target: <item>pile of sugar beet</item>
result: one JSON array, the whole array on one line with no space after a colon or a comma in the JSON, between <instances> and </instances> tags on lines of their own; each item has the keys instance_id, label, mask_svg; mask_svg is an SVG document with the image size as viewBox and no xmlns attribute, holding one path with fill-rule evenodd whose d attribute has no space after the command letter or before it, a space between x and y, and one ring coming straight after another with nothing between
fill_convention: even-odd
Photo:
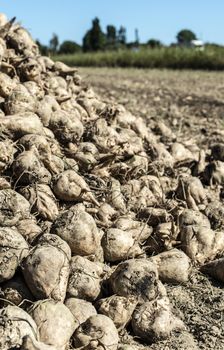
<instances>
[{"instance_id":1,"label":"pile of sugar beet","mask_svg":"<svg viewBox=\"0 0 224 350\"><path fill-rule=\"evenodd\" d=\"M174 332L189 332L183 320L175 315L166 293L165 284L183 284L187 282L193 268L224 282L224 230L224 208L222 203L224 178L224 144L215 144L206 150L202 150L193 144L184 145L176 140L175 134L162 122L156 123L154 129L149 129L143 119L134 116L119 105L112 105L103 101L83 82L75 69L40 55L38 48L28 32L13 20L8 21L4 15L0 15L0 226L0 349L45 350L63 350L67 349L130 350L138 349L138 345L126 345L123 341L124 334L131 334L141 344L151 344L167 338Z\"/></svg>"}]
</instances>

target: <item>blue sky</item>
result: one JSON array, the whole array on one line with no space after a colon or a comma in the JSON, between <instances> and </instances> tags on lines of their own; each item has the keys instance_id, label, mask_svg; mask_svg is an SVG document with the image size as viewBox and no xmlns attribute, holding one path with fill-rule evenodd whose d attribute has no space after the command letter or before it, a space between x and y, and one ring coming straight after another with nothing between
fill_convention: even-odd
<instances>
[{"instance_id":1,"label":"blue sky","mask_svg":"<svg viewBox=\"0 0 224 350\"><path fill-rule=\"evenodd\" d=\"M175 0L79 0L0 0L0 12L4 12L10 18L14 16L29 30L34 38L38 39L46 45L54 32L58 34L60 42L67 39L76 41L80 44L86 31L91 25L92 18L99 16L103 30L105 30L107 24L113 24L118 27L123 24L127 29L127 36L129 41L134 40L134 36L135 28L138 28L141 43L151 38L160 39L163 43L168 44L175 41L176 33L181 29L188 28L194 31L199 38L205 41L214 42L224 44L224 0L187 0L187 1Z\"/></svg>"}]
</instances>

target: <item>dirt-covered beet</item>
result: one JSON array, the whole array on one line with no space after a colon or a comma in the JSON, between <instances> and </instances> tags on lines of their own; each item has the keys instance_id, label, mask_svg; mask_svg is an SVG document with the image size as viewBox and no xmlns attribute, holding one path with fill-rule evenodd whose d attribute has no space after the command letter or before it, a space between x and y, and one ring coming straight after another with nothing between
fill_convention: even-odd
<instances>
[{"instance_id":1,"label":"dirt-covered beet","mask_svg":"<svg viewBox=\"0 0 224 350\"><path fill-rule=\"evenodd\" d=\"M134 333L139 336L143 339L148 343L152 343L153 341L166 338L170 335L173 330L180 330L185 328L183 322L179 319L173 315L170 307L168 298L161 298L153 301L144 303L135 310L132 321L132 325Z\"/></svg>"},{"instance_id":2,"label":"dirt-covered beet","mask_svg":"<svg viewBox=\"0 0 224 350\"><path fill-rule=\"evenodd\" d=\"M41 236L36 246L31 250L29 255L24 259L22 267L23 271L23 274L29 288L37 299L42 299L51 298L55 300L62 301L65 299L66 292L69 274L69 264L71 256L71 252L68 244L56 235L46 234Z\"/></svg>"},{"instance_id":3,"label":"dirt-covered beet","mask_svg":"<svg viewBox=\"0 0 224 350\"><path fill-rule=\"evenodd\" d=\"M73 254L78 255L86 256L94 254L97 251L101 244L102 232L98 229L94 220L92 216L85 211L85 206L78 204L73 206L68 210L61 213L55 221L52 227L52 233L56 234L68 243L70 247Z\"/></svg>"},{"instance_id":4,"label":"dirt-covered beet","mask_svg":"<svg viewBox=\"0 0 224 350\"><path fill-rule=\"evenodd\" d=\"M95 347L100 350L107 350L111 349L113 350L117 350L119 338L118 336L118 332L112 320L108 316L98 314L89 318L83 323L80 326L75 332L74 336L74 340L75 348L90 349Z\"/></svg>"},{"instance_id":5,"label":"dirt-covered beet","mask_svg":"<svg viewBox=\"0 0 224 350\"><path fill-rule=\"evenodd\" d=\"M0 328L0 348L5 350L6 349L18 348L22 345L24 337L28 336L32 339L37 339L38 335L38 328L35 322L30 315L19 307L15 306L8 305L7 307L0 309L0 317L1 321Z\"/></svg>"},{"instance_id":6,"label":"dirt-covered beet","mask_svg":"<svg viewBox=\"0 0 224 350\"><path fill-rule=\"evenodd\" d=\"M0 249L0 282L2 282L11 279L14 275L18 266L22 261L29 253L29 246L25 240L16 228L4 227L0 227L0 240L1 244Z\"/></svg>"},{"instance_id":7,"label":"dirt-covered beet","mask_svg":"<svg viewBox=\"0 0 224 350\"><path fill-rule=\"evenodd\" d=\"M68 343L70 338L74 331L74 317L70 311L62 302L58 302L53 300L46 300L42 301L39 301L33 304L29 311L29 313L32 317L36 323L38 328L39 334L39 340L48 345L52 345L59 349L65 349Z\"/></svg>"}]
</instances>

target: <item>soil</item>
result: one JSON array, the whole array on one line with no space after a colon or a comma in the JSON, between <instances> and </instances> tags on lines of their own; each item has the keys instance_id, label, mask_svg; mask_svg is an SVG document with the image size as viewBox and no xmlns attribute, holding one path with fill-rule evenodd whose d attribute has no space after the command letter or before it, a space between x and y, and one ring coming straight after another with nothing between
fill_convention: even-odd
<instances>
[{"instance_id":1,"label":"soil","mask_svg":"<svg viewBox=\"0 0 224 350\"><path fill-rule=\"evenodd\" d=\"M154 70L87 68L81 68L80 73L85 79L104 100L121 103L135 115L144 117L148 122L149 126L153 127L155 121L162 120L175 131L180 142L188 142L204 148L217 141L223 141L224 135L224 74L219 72L211 72ZM138 339L133 339L129 333L123 334L123 343L137 345L136 349L173 350L213 349L218 350L224 349L224 286L194 269L189 282L185 285L176 286L166 285L167 292L176 314L184 320L187 331L173 334L168 340L159 342L150 346L139 345Z\"/></svg>"}]
</instances>

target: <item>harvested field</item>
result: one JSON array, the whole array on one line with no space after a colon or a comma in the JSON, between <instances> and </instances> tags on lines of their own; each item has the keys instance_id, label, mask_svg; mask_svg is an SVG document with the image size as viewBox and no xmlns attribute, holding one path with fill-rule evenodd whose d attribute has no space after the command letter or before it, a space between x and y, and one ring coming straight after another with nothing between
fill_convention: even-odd
<instances>
[{"instance_id":1,"label":"harvested field","mask_svg":"<svg viewBox=\"0 0 224 350\"><path fill-rule=\"evenodd\" d=\"M163 120L169 126L178 133L178 137L182 140L190 139L193 135L198 144L205 145L209 142L222 140L224 129L224 74L218 72L163 70L127 69L103 68L79 68L80 73L94 88L104 99L108 99L112 102L121 103L136 116L140 116L146 119L150 126L159 119Z\"/></svg>"},{"instance_id":2,"label":"harvested field","mask_svg":"<svg viewBox=\"0 0 224 350\"><path fill-rule=\"evenodd\" d=\"M160 118L175 132L181 142L195 142L201 147L206 148L215 142L223 142L224 132L224 74L216 72L153 70L87 68L80 68L80 73L94 88L102 97L112 102L116 101L123 104L135 115L139 115L148 121L148 125L153 126ZM178 315L181 315L194 338L194 343L188 334L175 334L167 340L147 347L142 344L142 349L165 350L224 349L224 285L200 273L195 269L192 274L189 282L184 285L172 286L166 285L169 297ZM133 343L133 339L125 333L124 338L127 343Z\"/></svg>"}]
</instances>

